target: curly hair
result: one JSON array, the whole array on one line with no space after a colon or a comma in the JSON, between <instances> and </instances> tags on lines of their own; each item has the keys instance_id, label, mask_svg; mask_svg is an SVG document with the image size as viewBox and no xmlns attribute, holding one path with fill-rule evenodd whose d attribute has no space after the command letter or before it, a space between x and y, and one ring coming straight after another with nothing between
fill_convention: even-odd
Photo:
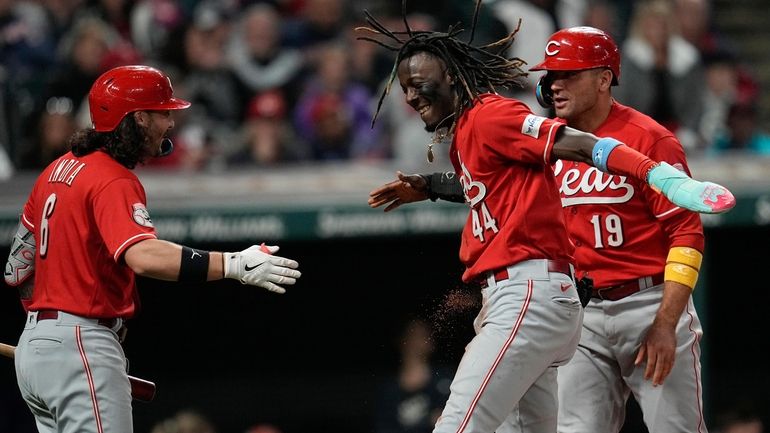
<instances>
[{"instance_id":1,"label":"curly hair","mask_svg":"<svg viewBox=\"0 0 770 433\"><path fill-rule=\"evenodd\" d=\"M359 27L355 30L366 31L378 36L383 36L393 41L396 45L390 45L373 37L361 36L356 39L369 41L397 53L391 74L381 95L372 121L374 125L384 99L390 91L401 61L421 52L428 53L442 60L446 65L450 73L460 84L454 88L459 98L459 103L455 108L454 116L456 120L463 110L468 107L484 92L496 92L497 87L509 90L522 87L521 78L528 74L520 68L527 63L517 57L509 58L503 54L511 46L520 28L521 20L516 28L505 37L495 42L480 46L471 45L473 40L482 0L476 0L469 40L465 42L458 39L458 35L463 32L460 23L450 26L447 32L421 31L412 30L406 17L406 0L402 0L402 15L406 31L393 31L388 29L368 12L364 11L366 22L372 27Z\"/></svg>"},{"instance_id":2,"label":"curly hair","mask_svg":"<svg viewBox=\"0 0 770 433\"><path fill-rule=\"evenodd\" d=\"M136 122L133 116L127 114L115 130L107 132L98 132L90 128L81 130L71 136L69 144L74 155L80 157L91 153L97 150L102 149L118 162L129 169L133 169L139 164L143 164L151 155L147 143L147 138L145 132Z\"/></svg>"}]
</instances>

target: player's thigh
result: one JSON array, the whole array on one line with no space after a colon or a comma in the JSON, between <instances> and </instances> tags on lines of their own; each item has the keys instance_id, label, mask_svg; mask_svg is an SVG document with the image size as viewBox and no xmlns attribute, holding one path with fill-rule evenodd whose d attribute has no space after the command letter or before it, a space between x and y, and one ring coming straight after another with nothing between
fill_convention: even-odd
<instances>
[{"instance_id":1,"label":"player's thigh","mask_svg":"<svg viewBox=\"0 0 770 433\"><path fill-rule=\"evenodd\" d=\"M124 353L114 334L106 328L100 327L84 328L79 329L76 341L80 355L79 365L72 366L72 379L63 383L64 388L62 394L69 398L59 400L60 413L59 422L60 427L67 426L60 432L65 433L87 432L128 433L133 432L132 421L132 403Z\"/></svg>"},{"instance_id":2,"label":"player's thigh","mask_svg":"<svg viewBox=\"0 0 770 433\"><path fill-rule=\"evenodd\" d=\"M564 433L587 433L604 432L609 433L618 432L622 426L625 416L625 404L629 391L620 375L619 368L614 360L598 354L580 345L569 363L558 368L557 376L558 390L558 431Z\"/></svg>"},{"instance_id":3,"label":"player's thigh","mask_svg":"<svg viewBox=\"0 0 770 433\"><path fill-rule=\"evenodd\" d=\"M645 422L651 431L672 432L706 432L702 407L702 397L700 351L699 343L702 336L701 325L691 301L677 324L677 349L675 362L672 371L660 385L653 387L651 381L643 379L644 365L637 367L629 381L633 386L634 393L642 411Z\"/></svg>"},{"instance_id":4,"label":"player's thigh","mask_svg":"<svg viewBox=\"0 0 770 433\"><path fill-rule=\"evenodd\" d=\"M557 410L558 406L557 393L557 367L550 367L545 371L525 393L519 403L518 407L520 430L523 433L550 433L555 431L557 427Z\"/></svg>"}]
</instances>

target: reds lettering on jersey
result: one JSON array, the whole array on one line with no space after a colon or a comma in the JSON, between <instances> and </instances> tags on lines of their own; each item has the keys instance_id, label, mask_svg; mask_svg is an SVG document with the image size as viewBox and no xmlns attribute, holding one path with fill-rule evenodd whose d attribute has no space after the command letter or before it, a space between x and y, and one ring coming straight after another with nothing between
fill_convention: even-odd
<instances>
[{"instance_id":1,"label":"reds lettering on jersey","mask_svg":"<svg viewBox=\"0 0 770 433\"><path fill-rule=\"evenodd\" d=\"M678 208L667 199L653 190L645 183L604 173L584 163L560 160L554 164L553 169L559 183L565 217L571 238L576 247L575 256L579 276L588 273L597 288L612 286L630 280L663 272L668 251L673 246L689 246L703 251L703 237L701 221L697 214ZM646 116L615 102L606 121L592 133L601 137L612 137L657 161L664 161L690 174L683 149L673 134Z\"/></svg>"},{"instance_id":2,"label":"reds lettering on jersey","mask_svg":"<svg viewBox=\"0 0 770 433\"><path fill-rule=\"evenodd\" d=\"M103 152L97 151L82 157L76 157L69 152L50 164L38 178L23 210L22 223L35 234L37 253L35 260L35 286L30 310L53 309L93 318L131 317L135 311L135 277L133 272L122 260L122 256L128 247L142 240L157 237L146 207L146 198L144 189L135 175Z\"/></svg>"},{"instance_id":3,"label":"reds lettering on jersey","mask_svg":"<svg viewBox=\"0 0 770 433\"><path fill-rule=\"evenodd\" d=\"M568 238L560 204L558 186L549 162L556 133L562 123L533 114L524 103L492 94L481 95L483 103L477 102L459 118L450 152L451 159L471 209L462 236L460 259L467 266L462 280L468 282L485 272L530 259L572 260L573 247Z\"/></svg>"}]
</instances>

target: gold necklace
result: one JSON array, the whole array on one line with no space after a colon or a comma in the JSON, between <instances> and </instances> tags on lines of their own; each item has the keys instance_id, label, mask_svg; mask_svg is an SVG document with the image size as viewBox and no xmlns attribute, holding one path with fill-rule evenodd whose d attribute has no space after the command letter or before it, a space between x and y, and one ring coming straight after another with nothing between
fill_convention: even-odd
<instances>
[{"instance_id":1,"label":"gold necklace","mask_svg":"<svg viewBox=\"0 0 770 433\"><path fill-rule=\"evenodd\" d=\"M439 127L447 120L455 115L451 114L439 122L434 133L431 141L428 145L427 156L427 161L431 164L434 160L433 146L440 143L448 136L453 132L454 127L455 123L453 122L449 127L443 128Z\"/></svg>"}]
</instances>

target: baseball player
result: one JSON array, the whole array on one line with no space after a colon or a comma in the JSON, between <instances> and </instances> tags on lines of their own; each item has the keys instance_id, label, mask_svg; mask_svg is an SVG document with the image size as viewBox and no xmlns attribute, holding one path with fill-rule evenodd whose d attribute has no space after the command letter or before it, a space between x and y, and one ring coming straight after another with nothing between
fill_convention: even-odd
<instances>
[{"instance_id":1,"label":"baseball player","mask_svg":"<svg viewBox=\"0 0 770 433\"><path fill-rule=\"evenodd\" d=\"M644 183L626 176L606 175L585 163L557 160L554 169L560 187L565 218L576 250L575 255L578 276L591 277L594 285L593 295L585 310L582 334L577 351L570 362L559 369L559 433L619 432L624 422L626 401L632 391L641 408L645 424L651 432L707 433L702 406L699 340L702 336L702 328L691 295L698 276L704 245L703 231L699 215L676 206ZM530 70L548 72L540 81L538 96L544 106L552 106L557 117L573 127L600 136L611 136L655 160L662 161L689 173L683 148L673 134L649 117L613 100L610 89L621 79L619 50L609 35L595 28L577 27L558 31L550 37L545 49L544 60Z\"/></svg>"},{"instance_id":2,"label":"baseball player","mask_svg":"<svg viewBox=\"0 0 770 433\"><path fill-rule=\"evenodd\" d=\"M483 304L475 321L476 336L469 342L452 383L448 400L435 428L435 433L485 433L508 431L520 425L525 432L555 432L557 425L557 395L556 368L570 360L578 344L583 313L574 282L572 265L574 248L567 235L558 188L551 165L557 159L584 162L602 170L649 182L677 203L705 212L723 212L734 206L734 198L723 186L697 181L669 165L656 162L616 140L582 132L551 119L533 115L524 103L494 94L495 87L515 87L522 62L499 55L511 44L516 32L490 46L498 51L473 46L456 38L460 30L452 27L447 33L407 31L406 35L393 33L367 13L371 27L365 30L393 39L397 53L394 69L408 104L418 111L428 130L454 135L449 153L470 212L462 235L460 258L466 267L462 281L480 283ZM399 179L371 192L369 202L372 207L384 206L387 212L407 202L428 198L430 190L425 177L399 175ZM669 182L676 179L677 193Z\"/></svg>"},{"instance_id":3,"label":"baseball player","mask_svg":"<svg viewBox=\"0 0 770 433\"><path fill-rule=\"evenodd\" d=\"M41 432L132 433L131 397L125 357L118 336L124 321L134 316L138 306L134 275L172 281L202 282L227 278L281 293L299 277L298 262L273 255L278 246L252 246L241 252L229 253L198 250L158 239L146 205L145 191L132 169L149 158L169 153L173 146L167 135L174 125L173 112L189 107L189 102L173 97L170 80L163 72L147 66L123 66L108 71L98 78L88 93L92 127L78 132L70 139L71 150L49 165L39 176L24 207L5 270L5 280L10 285L26 287L25 281L34 274L34 292L22 294L28 317L16 349L15 364L19 388Z\"/></svg>"}]
</instances>

